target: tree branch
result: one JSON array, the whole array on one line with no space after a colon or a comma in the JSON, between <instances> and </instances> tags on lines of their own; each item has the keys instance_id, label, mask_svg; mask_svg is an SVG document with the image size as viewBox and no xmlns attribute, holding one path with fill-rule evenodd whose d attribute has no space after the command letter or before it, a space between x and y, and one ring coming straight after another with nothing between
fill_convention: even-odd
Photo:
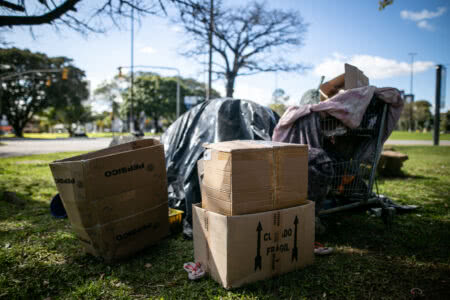
<instances>
[{"instance_id":1,"label":"tree branch","mask_svg":"<svg viewBox=\"0 0 450 300\"><path fill-rule=\"evenodd\" d=\"M25 7L23 6L18 5L13 3L7 2L9 1L0 0L0 7L5 7L12 10L21 12L25 12Z\"/></svg>"},{"instance_id":2,"label":"tree branch","mask_svg":"<svg viewBox=\"0 0 450 300\"><path fill-rule=\"evenodd\" d=\"M67 0L59 6L52 10L42 15L36 16L0 16L0 27L5 26L14 26L33 25L50 24L55 20L59 18L71 10L75 10L75 5L82 0Z\"/></svg>"}]
</instances>

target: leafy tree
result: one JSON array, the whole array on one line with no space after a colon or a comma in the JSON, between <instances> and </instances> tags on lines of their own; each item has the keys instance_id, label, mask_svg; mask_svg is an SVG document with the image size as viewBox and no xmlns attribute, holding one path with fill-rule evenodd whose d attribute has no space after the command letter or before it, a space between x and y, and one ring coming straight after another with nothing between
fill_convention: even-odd
<instances>
[{"instance_id":1,"label":"leafy tree","mask_svg":"<svg viewBox=\"0 0 450 300\"><path fill-rule=\"evenodd\" d=\"M280 88L276 88L272 94L272 102L269 106L272 110L276 112L279 116L283 115L287 108L286 104L285 104L289 99L290 97L286 94L284 90Z\"/></svg>"},{"instance_id":2,"label":"leafy tree","mask_svg":"<svg viewBox=\"0 0 450 300\"><path fill-rule=\"evenodd\" d=\"M450 111L445 112L447 113L441 113L440 116L440 131L447 133L450 132Z\"/></svg>"},{"instance_id":3,"label":"leafy tree","mask_svg":"<svg viewBox=\"0 0 450 300\"><path fill-rule=\"evenodd\" d=\"M75 132L79 127L82 124L93 121L92 113L90 107L79 103L71 103L64 108L66 109L56 109L56 120L61 123L63 123L65 128L68 132L70 136L74 136Z\"/></svg>"},{"instance_id":4,"label":"leafy tree","mask_svg":"<svg viewBox=\"0 0 450 300\"><path fill-rule=\"evenodd\" d=\"M379 9L380 11L384 9L386 7L393 4L394 0L379 0Z\"/></svg>"},{"instance_id":5,"label":"leafy tree","mask_svg":"<svg viewBox=\"0 0 450 300\"><path fill-rule=\"evenodd\" d=\"M120 116L120 103L122 100L122 94L123 92L120 86L122 81L128 82L129 78L126 74L123 79L119 79L118 76L115 77L111 80L102 82L94 91L94 96L96 97L96 101L102 101L107 103L111 106L112 118L118 117L122 118L126 116Z\"/></svg>"},{"instance_id":6,"label":"leafy tree","mask_svg":"<svg viewBox=\"0 0 450 300\"><path fill-rule=\"evenodd\" d=\"M181 78L181 81L184 86L189 90L189 95L194 96L204 97L205 95L206 87L204 83L201 83L196 80L192 78ZM211 92L210 99L220 98L221 97L220 93L215 90L216 89L211 89Z\"/></svg>"},{"instance_id":7,"label":"leafy tree","mask_svg":"<svg viewBox=\"0 0 450 300\"><path fill-rule=\"evenodd\" d=\"M220 1L215 4L212 23L210 17L210 9L209 0L201 0L198 5L182 7L177 21L183 25L192 42L192 48L183 53L190 57L204 57L208 50L209 36L212 27L213 39L211 47L220 59L215 62L215 73L220 78L224 78L226 82L226 97L233 97L235 81L238 76L249 75L263 72L286 71L284 72L299 71L306 68L301 64L290 62L285 59L287 50L296 49L303 45L303 39L307 26L298 12L276 9L270 10L265 8L264 4L249 1L244 7L230 8L223 7ZM274 53L274 49L278 50L279 55Z\"/></svg>"},{"instance_id":8,"label":"leafy tree","mask_svg":"<svg viewBox=\"0 0 450 300\"><path fill-rule=\"evenodd\" d=\"M161 132L159 121L163 118L174 120L176 116L176 97L177 83L175 78L167 77L165 78L155 74L150 73L141 75L136 78L134 84L134 108L136 112L144 111L146 115L152 118L156 132ZM128 112L130 105L130 96L128 92L123 94L125 100L124 109ZM181 100L185 94L186 96L188 91L184 85L180 85Z\"/></svg>"},{"instance_id":9,"label":"leafy tree","mask_svg":"<svg viewBox=\"0 0 450 300\"><path fill-rule=\"evenodd\" d=\"M286 110L287 108L287 106L283 103L273 103L269 105L269 109L270 108L274 111L280 116L282 116Z\"/></svg>"},{"instance_id":10,"label":"leafy tree","mask_svg":"<svg viewBox=\"0 0 450 300\"><path fill-rule=\"evenodd\" d=\"M417 124L416 129L426 129L426 130L430 129L431 123L433 117L430 109L432 105L427 101L425 100L414 101L414 108L413 106L415 124L416 123Z\"/></svg>"},{"instance_id":11,"label":"leafy tree","mask_svg":"<svg viewBox=\"0 0 450 300\"><path fill-rule=\"evenodd\" d=\"M164 77L152 72L137 72L135 76L133 101L135 115L139 115L140 112L144 111L146 115L152 118L155 129L160 131L159 121L163 119L172 123L176 116L176 91L177 77ZM103 82L94 92L97 99L110 102L112 105L112 110L115 116L120 116L122 120L127 119L130 111L130 101L129 88L125 89L120 88L120 81L117 77L111 80ZM192 78L180 78L180 98L182 102L185 96L194 96L205 97L205 85ZM220 97L220 93L212 88L212 98L216 98ZM186 111L185 105L181 102L181 113ZM129 82L129 74L128 73L122 81ZM135 128L138 128L137 117L135 117Z\"/></svg>"},{"instance_id":12,"label":"leafy tree","mask_svg":"<svg viewBox=\"0 0 450 300\"><path fill-rule=\"evenodd\" d=\"M287 95L286 94L284 90L280 88L276 88L278 89L275 89L272 95L272 101L275 103L284 103L289 100L290 97Z\"/></svg>"},{"instance_id":13,"label":"leafy tree","mask_svg":"<svg viewBox=\"0 0 450 300\"><path fill-rule=\"evenodd\" d=\"M23 50L16 48L0 49L0 64L9 66L8 72L5 71L0 74L0 78L9 78L1 80L1 110L3 115L4 113L15 132L16 136L23 137L23 129L33 116L41 112L47 108L53 106L58 110L68 110L78 105L88 97L87 83L83 81L84 75L83 71L71 65L72 60L65 57L55 57L51 58L41 53L33 53L28 50ZM69 75L67 80L61 80L61 72L62 68L67 68ZM56 70L51 73L46 73L42 70ZM79 108L72 110L80 112ZM13 74L12 78L7 75Z\"/></svg>"},{"instance_id":14,"label":"leafy tree","mask_svg":"<svg viewBox=\"0 0 450 300\"><path fill-rule=\"evenodd\" d=\"M428 130L432 123L433 117L430 110L431 105L428 101L424 100L420 100L413 103L413 104L409 103L405 103L405 105L399 120L399 126L401 130L407 130L411 128L412 130L419 129L426 129ZM412 124L409 123L413 120Z\"/></svg>"}]
</instances>

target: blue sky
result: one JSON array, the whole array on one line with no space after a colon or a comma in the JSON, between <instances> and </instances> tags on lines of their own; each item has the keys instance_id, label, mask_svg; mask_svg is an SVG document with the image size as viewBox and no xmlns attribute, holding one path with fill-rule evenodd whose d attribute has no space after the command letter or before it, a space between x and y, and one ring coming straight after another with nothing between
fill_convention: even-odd
<instances>
[{"instance_id":1,"label":"blue sky","mask_svg":"<svg viewBox=\"0 0 450 300\"><path fill-rule=\"evenodd\" d=\"M414 92L416 100L424 99L434 103L435 87L435 64L447 64L450 69L450 2L443 0L395 0L393 4L382 11L378 11L378 0L363 0L341 1L323 0L309 1L281 0L265 2L270 7L299 11L309 27L305 37L305 45L289 57L295 62L305 63L311 67L308 71L302 74L282 73L264 73L247 77L239 77L236 82L235 97L249 99L265 105L269 104L273 90L277 87L283 88L290 97L289 104L296 104L306 90L317 87L321 74L329 79L341 73L345 62L351 63L362 69L369 78L372 85L395 87L410 93L410 57L408 53L415 52ZM110 79L117 74L117 67L121 65L130 65L130 36L129 25L120 30L112 29L105 35L89 35L86 39L73 31L65 30L57 32L48 25L34 29L35 39L30 35L28 30L19 28L2 34L5 39L17 47L43 52L50 56L63 55L74 59L75 65L85 70L93 88L102 81ZM182 56L178 53L187 41L180 27L169 22L169 18L147 17L140 24L135 26L135 65L167 66L179 68L182 76L195 78L200 81L206 81L205 69L195 61ZM224 81L216 81L213 86L224 95ZM243 1L225 0L225 5L239 5ZM444 111L450 109L449 94ZM450 91L449 80L447 80L447 91ZM159 72L165 75L174 74L169 72Z\"/></svg>"}]
</instances>

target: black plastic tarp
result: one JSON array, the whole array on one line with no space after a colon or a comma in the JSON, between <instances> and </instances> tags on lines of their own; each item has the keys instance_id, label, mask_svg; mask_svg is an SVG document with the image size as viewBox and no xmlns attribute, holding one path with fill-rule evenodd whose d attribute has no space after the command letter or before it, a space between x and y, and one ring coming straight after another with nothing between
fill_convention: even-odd
<instances>
[{"instance_id":1,"label":"black plastic tarp","mask_svg":"<svg viewBox=\"0 0 450 300\"><path fill-rule=\"evenodd\" d=\"M202 158L204 150L203 143L210 143L233 140L270 140L274 129L280 117L269 108L250 101L226 98L207 101L196 106L178 118L167 130L160 139L164 143L169 191L169 206L185 211L184 226L184 235L190 238L192 234L192 213L191 204L202 202L201 198L197 172L197 161Z\"/></svg>"}]
</instances>

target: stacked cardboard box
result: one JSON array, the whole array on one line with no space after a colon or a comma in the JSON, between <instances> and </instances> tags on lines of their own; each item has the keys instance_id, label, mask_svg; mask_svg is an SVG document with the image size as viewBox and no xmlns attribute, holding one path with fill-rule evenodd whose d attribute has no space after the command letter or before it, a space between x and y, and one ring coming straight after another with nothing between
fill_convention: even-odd
<instances>
[{"instance_id":1,"label":"stacked cardboard box","mask_svg":"<svg viewBox=\"0 0 450 300\"><path fill-rule=\"evenodd\" d=\"M109 261L132 254L161 239L168 233L168 204L166 172L163 146L157 140L145 139L120 145L98 151L53 162L50 166L54 179L73 229L77 237L87 252L104 258Z\"/></svg>"},{"instance_id":2,"label":"stacked cardboard box","mask_svg":"<svg viewBox=\"0 0 450 300\"><path fill-rule=\"evenodd\" d=\"M211 276L226 288L238 287L243 284L267 278L294 270L313 262L314 236L314 204L307 200L307 146L301 145L262 141L232 141L205 145L206 150L203 158L198 165L202 196L202 206L198 205L193 206L193 221L195 260L201 262Z\"/></svg>"},{"instance_id":3,"label":"stacked cardboard box","mask_svg":"<svg viewBox=\"0 0 450 300\"><path fill-rule=\"evenodd\" d=\"M202 207L208 210L227 215L239 215L266 211L290 207L306 203L307 195L307 178L308 172L307 168L308 160L307 156L308 150L306 145L261 141L231 141L204 145L206 149L203 161L204 177L202 183L205 197L202 201Z\"/></svg>"}]
</instances>

